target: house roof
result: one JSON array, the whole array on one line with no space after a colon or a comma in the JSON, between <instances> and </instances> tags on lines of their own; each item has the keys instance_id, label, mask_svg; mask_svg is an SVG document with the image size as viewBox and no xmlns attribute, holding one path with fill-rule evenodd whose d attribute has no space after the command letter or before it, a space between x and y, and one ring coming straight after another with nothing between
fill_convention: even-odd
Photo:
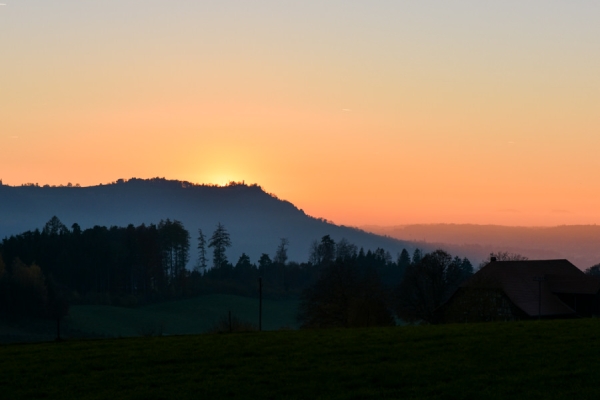
<instances>
[{"instance_id":1,"label":"house roof","mask_svg":"<svg viewBox=\"0 0 600 400\"><path fill-rule=\"evenodd\" d=\"M541 288L541 316L576 314L574 310L561 301L555 294L598 294L600 290L600 280L589 277L566 259L553 260L498 261L492 261L482 268L470 279L461 286L470 287L477 285L481 287L493 287L500 288L516 306L530 316L538 316L540 304L540 286Z\"/></svg>"}]
</instances>

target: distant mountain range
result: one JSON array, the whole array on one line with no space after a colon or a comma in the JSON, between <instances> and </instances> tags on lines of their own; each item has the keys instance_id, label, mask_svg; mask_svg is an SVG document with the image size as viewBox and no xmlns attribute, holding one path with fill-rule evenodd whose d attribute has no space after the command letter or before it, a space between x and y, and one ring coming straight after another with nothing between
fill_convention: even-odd
<instances>
[{"instance_id":1,"label":"distant mountain range","mask_svg":"<svg viewBox=\"0 0 600 400\"><path fill-rule=\"evenodd\" d=\"M420 247L440 247L453 254L464 254L475 264L489 256L490 252L507 251L523 255L533 259L557 259L566 258L581 269L600 263L600 226L592 225L578 225L547 227L518 227L491 225L454 224L418 224L402 226L363 226L362 229L383 235L387 235L402 240L411 241Z\"/></svg>"},{"instance_id":2,"label":"distant mountain range","mask_svg":"<svg viewBox=\"0 0 600 400\"><path fill-rule=\"evenodd\" d=\"M232 184L224 187L197 185L186 182L156 178L149 180L135 179L121 180L111 184L86 187L41 187L32 185L15 187L0 184L0 239L29 230L41 229L54 214L69 228L76 222L84 229L96 226L121 226L157 223L162 219L180 220L191 235L190 267L194 265L196 258L197 234L199 227L209 239L219 221L223 224L231 235L232 245L227 252L228 259L234 264L243 252L249 255L252 262L256 262L263 252L273 256L281 238L288 238L290 243L288 253L290 261L304 262L308 259L311 242L329 234L336 242L343 238L366 250L382 248L390 252L394 258L405 247L411 254L415 247L412 243L365 232L359 229L335 225L324 220L310 217L292 204L266 192L258 185Z\"/></svg>"}]
</instances>

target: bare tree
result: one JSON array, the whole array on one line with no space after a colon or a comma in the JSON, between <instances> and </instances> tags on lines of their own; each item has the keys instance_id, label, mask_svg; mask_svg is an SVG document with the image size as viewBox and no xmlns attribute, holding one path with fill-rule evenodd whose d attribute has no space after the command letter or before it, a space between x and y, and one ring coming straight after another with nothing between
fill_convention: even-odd
<instances>
[{"instance_id":1,"label":"bare tree","mask_svg":"<svg viewBox=\"0 0 600 400\"><path fill-rule=\"evenodd\" d=\"M517 253L513 253L505 251L500 251L498 252L492 252L488 258L484 260L478 265L478 269L480 269L489 263L490 263L493 258L497 261L524 261L528 260L528 257L522 255Z\"/></svg>"},{"instance_id":2,"label":"bare tree","mask_svg":"<svg viewBox=\"0 0 600 400\"><path fill-rule=\"evenodd\" d=\"M285 265L286 262L288 258L287 251L287 246L289 246L289 239L285 238L281 238L279 246L278 246L274 257L273 262L283 265Z\"/></svg>"},{"instance_id":3,"label":"bare tree","mask_svg":"<svg viewBox=\"0 0 600 400\"><path fill-rule=\"evenodd\" d=\"M358 252L358 248L355 244L351 243L346 239L342 238L336 245L336 258L342 259L351 258L356 256Z\"/></svg>"}]
</instances>

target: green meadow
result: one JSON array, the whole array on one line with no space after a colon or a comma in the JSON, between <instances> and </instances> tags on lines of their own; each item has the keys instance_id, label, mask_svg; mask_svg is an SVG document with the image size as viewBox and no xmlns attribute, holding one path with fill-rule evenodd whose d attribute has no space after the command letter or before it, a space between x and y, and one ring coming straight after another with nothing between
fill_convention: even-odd
<instances>
[{"instance_id":1,"label":"green meadow","mask_svg":"<svg viewBox=\"0 0 600 400\"><path fill-rule=\"evenodd\" d=\"M259 308L259 299L232 295L226 295L214 294L185 300L166 302L135 308L129 308L105 306L72 306L67 321L70 328L83 332L104 336L122 337L144 335L161 332L166 335L198 334L210 330L220 319L227 318L230 311L234 318L250 322L258 326ZM262 329L267 330L274 330L284 328L297 328L296 316L299 300L263 300L263 314Z\"/></svg>"},{"instance_id":2,"label":"green meadow","mask_svg":"<svg viewBox=\"0 0 600 400\"><path fill-rule=\"evenodd\" d=\"M68 338L111 338L138 336L200 334L211 330L220 320L227 319L230 311L233 319L246 321L258 327L259 299L239 296L214 294L191 299L167 302L131 308L96 305L70 306L69 316L63 319L62 336ZM24 321L17 323L0 322L0 343L15 342L27 342L52 341L56 336L56 326L54 321ZM263 300L263 313L262 330L297 329L298 325L296 318L299 301L295 299L285 300Z\"/></svg>"},{"instance_id":3,"label":"green meadow","mask_svg":"<svg viewBox=\"0 0 600 400\"><path fill-rule=\"evenodd\" d=\"M0 385L2 399L186 399L218 398L359 399L363 398L442 399L505 399L510 398L537 399L560 398L593 399L600 398L600 319L546 321L336 330L288 330L245 333L86 340L0 346Z\"/></svg>"}]
</instances>

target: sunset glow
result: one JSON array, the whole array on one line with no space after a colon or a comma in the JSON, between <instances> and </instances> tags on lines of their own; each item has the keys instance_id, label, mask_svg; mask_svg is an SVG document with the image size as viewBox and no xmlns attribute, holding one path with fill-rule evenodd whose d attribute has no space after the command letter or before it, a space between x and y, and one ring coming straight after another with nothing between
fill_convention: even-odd
<instances>
[{"instance_id":1,"label":"sunset glow","mask_svg":"<svg viewBox=\"0 0 600 400\"><path fill-rule=\"evenodd\" d=\"M161 177L222 185L230 181L255 183L313 215L345 225L431 223L464 223L522 225L600 224L600 186L597 177L600 167L600 2L571 3L560 1L447 2L337 1L276 2L272 1L167 2L122 0L94 1L13 0L0 10L0 179L11 186L25 183L94 185L119 179Z\"/></svg>"}]
</instances>

